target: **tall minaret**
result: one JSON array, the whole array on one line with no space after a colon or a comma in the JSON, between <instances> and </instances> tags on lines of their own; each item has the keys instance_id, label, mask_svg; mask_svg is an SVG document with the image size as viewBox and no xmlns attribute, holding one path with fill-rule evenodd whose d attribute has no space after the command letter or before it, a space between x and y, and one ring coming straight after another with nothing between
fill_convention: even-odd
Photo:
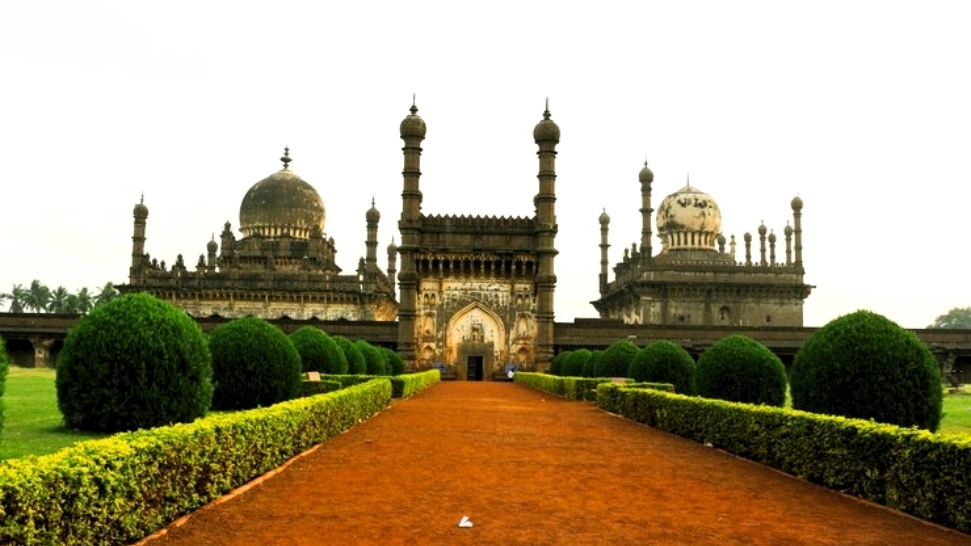
<instances>
[{"instance_id":1,"label":"tall minaret","mask_svg":"<svg viewBox=\"0 0 971 546\"><path fill-rule=\"evenodd\" d=\"M394 237L387 248L388 263L387 270L387 276L391 283L391 297L395 298L395 290L394 285L396 278L397 247L394 242Z\"/></svg>"},{"instance_id":2,"label":"tall minaret","mask_svg":"<svg viewBox=\"0 0 971 546\"><path fill-rule=\"evenodd\" d=\"M372 206L366 213L367 232L366 247L366 263L368 272L373 271L377 269L377 238L378 224L380 220L380 212L376 209L374 200L372 197Z\"/></svg>"},{"instance_id":3,"label":"tall minaret","mask_svg":"<svg viewBox=\"0 0 971 546\"><path fill-rule=\"evenodd\" d=\"M400 298L398 312L398 352L408 366L414 369L416 362L416 329L418 276L414 253L420 241L421 224L420 219L420 210L422 195L419 188L421 144L426 134L426 125L422 118L417 115L418 110L413 101L410 113L400 124L400 136L404 143L403 152L404 156L402 204L402 210L399 226L401 241L398 251L401 256L401 269L398 275Z\"/></svg>"},{"instance_id":4,"label":"tall minaret","mask_svg":"<svg viewBox=\"0 0 971 546\"><path fill-rule=\"evenodd\" d=\"M801 211L803 207L803 202L799 196L796 196L791 202L791 207L793 211L793 223L794 227L793 231L795 240L794 245L795 257L793 265L797 267L803 267L802 254L802 239L801 216Z\"/></svg>"},{"instance_id":5,"label":"tall minaret","mask_svg":"<svg viewBox=\"0 0 971 546\"><path fill-rule=\"evenodd\" d=\"M651 196L652 184L654 176L652 171L648 167L647 161L645 161L643 169L639 172L639 180L641 185L642 201L642 206L640 210L642 217L642 231L640 247L641 248L640 259L641 263L650 263L652 260L652 216L653 210L651 202Z\"/></svg>"},{"instance_id":6,"label":"tall minaret","mask_svg":"<svg viewBox=\"0 0 971 546\"><path fill-rule=\"evenodd\" d=\"M554 295L556 280L554 268L554 259L557 253L554 244L557 229L555 213L555 161L556 153L555 149L560 137L560 129L551 118L547 102L542 120L534 127L534 141L538 145L539 169L538 175L539 191L535 198L538 269L536 277L536 293L537 299L536 318L537 322L536 359L536 366L539 371L548 369L554 350Z\"/></svg>"},{"instance_id":7,"label":"tall minaret","mask_svg":"<svg viewBox=\"0 0 971 546\"><path fill-rule=\"evenodd\" d=\"M601 253L599 286L600 294L603 296L606 292L609 279L608 276L608 250L609 248L608 237L610 218L605 209L599 218L601 237L600 247Z\"/></svg>"},{"instance_id":8,"label":"tall minaret","mask_svg":"<svg viewBox=\"0 0 971 546\"><path fill-rule=\"evenodd\" d=\"M133 285L138 284L141 275L144 253L145 233L149 211L144 204L144 196L142 195L139 203L133 208L134 226L132 239L133 243L132 248L132 258L130 270L129 283Z\"/></svg>"}]
</instances>

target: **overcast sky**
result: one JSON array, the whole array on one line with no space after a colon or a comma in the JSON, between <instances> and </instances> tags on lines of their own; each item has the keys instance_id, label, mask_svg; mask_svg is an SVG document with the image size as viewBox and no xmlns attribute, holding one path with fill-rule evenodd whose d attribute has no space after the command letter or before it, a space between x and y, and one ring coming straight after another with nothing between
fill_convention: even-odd
<instances>
[{"instance_id":1,"label":"overcast sky","mask_svg":"<svg viewBox=\"0 0 971 546\"><path fill-rule=\"evenodd\" d=\"M762 220L781 237L795 194L803 199L805 282L817 286L805 304L805 323L814 327L861 307L879 312L907 327L924 327L951 307L971 305L968 268L971 179L971 2L544 2L510 2L3 2L0 6L0 292L35 279L71 290L127 281L131 250L132 208L143 192L149 210L146 251L171 265L181 252L190 268L227 219L238 229L240 202L251 185L279 169L283 146L291 147L291 169L319 190L326 207L325 232L336 240L338 265L349 273L365 253L365 214L373 197L383 217L379 229L381 267L401 212L402 158L398 126L414 95L429 132L423 146L421 187L424 213L532 216L538 166L532 133L547 100L562 133L557 162L556 321L597 316L589 301L598 298L599 214L609 212L612 265L640 235L638 172L646 158L655 173L654 206L686 182L712 195L722 210L724 235L754 233Z\"/></svg>"}]
</instances>

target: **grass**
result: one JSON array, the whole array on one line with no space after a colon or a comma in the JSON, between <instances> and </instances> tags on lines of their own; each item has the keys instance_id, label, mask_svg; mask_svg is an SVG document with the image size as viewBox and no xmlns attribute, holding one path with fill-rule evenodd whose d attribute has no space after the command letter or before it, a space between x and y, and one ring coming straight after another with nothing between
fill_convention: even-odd
<instances>
[{"instance_id":1,"label":"grass","mask_svg":"<svg viewBox=\"0 0 971 546\"><path fill-rule=\"evenodd\" d=\"M11 366L6 383L6 391L3 397L4 421L0 442L0 460L27 456L48 454L81 441L103 437L107 435L80 432L71 430L64 426L62 417L58 409L55 385L55 369L22 368Z\"/></svg>"},{"instance_id":2,"label":"grass","mask_svg":"<svg viewBox=\"0 0 971 546\"><path fill-rule=\"evenodd\" d=\"M4 424L0 438L0 460L36 455L48 454L81 441L103 437L108 435L71 430L64 426L57 404L54 369L45 369L11 367L8 375L5 394L3 398ZM971 434L971 385L953 393L946 393L944 399L944 416L939 432L953 434Z\"/></svg>"}]
</instances>

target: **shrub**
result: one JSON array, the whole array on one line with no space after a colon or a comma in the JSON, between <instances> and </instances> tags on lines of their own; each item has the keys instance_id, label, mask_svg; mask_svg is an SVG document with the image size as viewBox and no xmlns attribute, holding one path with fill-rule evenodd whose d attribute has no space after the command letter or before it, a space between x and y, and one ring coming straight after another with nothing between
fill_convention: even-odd
<instances>
[{"instance_id":1,"label":"shrub","mask_svg":"<svg viewBox=\"0 0 971 546\"><path fill-rule=\"evenodd\" d=\"M301 358L302 372L314 371L330 374L346 374L348 370L348 363L343 351L337 343L323 331L312 326L303 326L289 336Z\"/></svg>"},{"instance_id":2,"label":"shrub","mask_svg":"<svg viewBox=\"0 0 971 546\"><path fill-rule=\"evenodd\" d=\"M596 377L596 370L599 362L602 357L603 351L601 350L593 350L590 358L584 364L581 373L583 377L591 378Z\"/></svg>"},{"instance_id":3,"label":"shrub","mask_svg":"<svg viewBox=\"0 0 971 546\"><path fill-rule=\"evenodd\" d=\"M719 340L701 355L698 361L695 374L697 391L703 397L720 399L735 402L754 404L762 404L781 407L785 404L786 382L785 369L780 359L760 342L745 336L736 334Z\"/></svg>"},{"instance_id":4,"label":"shrub","mask_svg":"<svg viewBox=\"0 0 971 546\"><path fill-rule=\"evenodd\" d=\"M385 355L375 346L362 339L354 341L364 357L366 364L366 375L390 375L388 368L388 364Z\"/></svg>"},{"instance_id":5,"label":"shrub","mask_svg":"<svg viewBox=\"0 0 971 546\"><path fill-rule=\"evenodd\" d=\"M879 314L861 310L835 319L815 332L797 353L791 369L792 407L811 412L867 419L908 427L913 426L936 431L942 417L942 387L939 365L928 347L914 334Z\"/></svg>"},{"instance_id":6,"label":"shrub","mask_svg":"<svg viewBox=\"0 0 971 546\"><path fill-rule=\"evenodd\" d=\"M391 349L383 347L379 348L385 355L388 366L389 375L396 376L403 374L407 371L405 362L397 352Z\"/></svg>"},{"instance_id":7,"label":"shrub","mask_svg":"<svg viewBox=\"0 0 971 546\"><path fill-rule=\"evenodd\" d=\"M246 409L269 406L299 396L302 377L300 356L290 339L280 330L265 320L255 317L247 317L233 320L214 329L210 337L210 347L212 354L215 389L212 407L225 410Z\"/></svg>"},{"instance_id":8,"label":"shrub","mask_svg":"<svg viewBox=\"0 0 971 546\"><path fill-rule=\"evenodd\" d=\"M3 427L3 419L4 417L2 400L5 392L5 383L9 368L10 363L10 359L5 347L5 343L2 337L0 337L0 431Z\"/></svg>"},{"instance_id":9,"label":"shrub","mask_svg":"<svg viewBox=\"0 0 971 546\"><path fill-rule=\"evenodd\" d=\"M625 339L616 341L605 350L598 361L594 371L597 377L627 377L630 363L639 350L635 344Z\"/></svg>"},{"instance_id":10,"label":"shrub","mask_svg":"<svg viewBox=\"0 0 971 546\"><path fill-rule=\"evenodd\" d=\"M694 375L696 366L693 358L682 346L667 340L658 340L641 349L634 358L629 369L628 377L637 382L672 383L679 394L694 394Z\"/></svg>"},{"instance_id":11,"label":"shrub","mask_svg":"<svg viewBox=\"0 0 971 546\"><path fill-rule=\"evenodd\" d=\"M552 375L562 376L563 375L562 371L564 362L568 357L573 352L568 350L560 353L553 357L553 359L551 360L549 372Z\"/></svg>"},{"instance_id":12,"label":"shrub","mask_svg":"<svg viewBox=\"0 0 971 546\"><path fill-rule=\"evenodd\" d=\"M344 354L348 364L348 374L357 375L365 375L367 372L367 366L366 361L358 346L343 336L333 336L332 338L340 347Z\"/></svg>"},{"instance_id":13,"label":"shrub","mask_svg":"<svg viewBox=\"0 0 971 546\"><path fill-rule=\"evenodd\" d=\"M563 366L562 375L565 377L580 377L582 376L584 364L591 359L593 353L589 350L584 348L572 352L565 360Z\"/></svg>"},{"instance_id":14,"label":"shrub","mask_svg":"<svg viewBox=\"0 0 971 546\"><path fill-rule=\"evenodd\" d=\"M56 387L59 408L68 427L91 431L116 432L192 421L206 414L212 401L213 393L211 356L201 329L187 314L170 304L144 293L125 295L95 308L70 329L57 362Z\"/></svg>"}]
</instances>

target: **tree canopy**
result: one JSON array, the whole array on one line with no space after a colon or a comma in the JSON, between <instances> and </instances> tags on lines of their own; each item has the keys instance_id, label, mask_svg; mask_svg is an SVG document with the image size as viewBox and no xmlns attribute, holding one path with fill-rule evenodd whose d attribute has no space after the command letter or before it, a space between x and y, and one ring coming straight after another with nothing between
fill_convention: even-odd
<instances>
[{"instance_id":1,"label":"tree canopy","mask_svg":"<svg viewBox=\"0 0 971 546\"><path fill-rule=\"evenodd\" d=\"M934 329L971 329L971 307L955 307L946 313L937 317L928 327Z\"/></svg>"}]
</instances>

